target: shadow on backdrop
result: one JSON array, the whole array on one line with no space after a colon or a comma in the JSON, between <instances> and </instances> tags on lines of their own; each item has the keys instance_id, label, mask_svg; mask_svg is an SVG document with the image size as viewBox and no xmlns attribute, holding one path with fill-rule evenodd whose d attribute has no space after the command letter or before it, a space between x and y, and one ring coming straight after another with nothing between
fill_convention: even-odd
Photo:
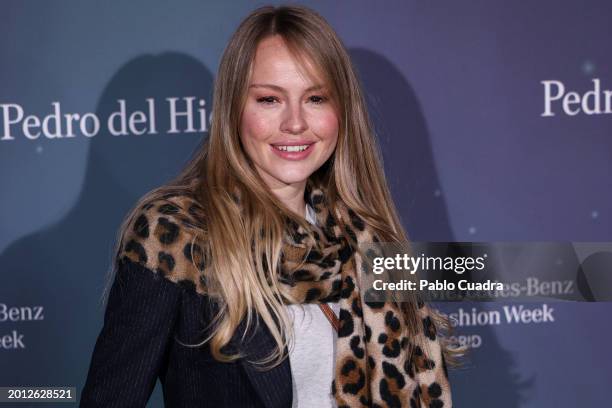
<instances>
[{"instance_id":1,"label":"shadow on backdrop","mask_svg":"<svg viewBox=\"0 0 612 408\"><path fill-rule=\"evenodd\" d=\"M428 127L414 89L398 69L385 57L368 49L354 48L349 50L363 84L369 111L375 128L384 158L385 170L393 197L409 237L413 241L454 241L454 235L450 224L446 202L435 164ZM533 385L533 380L522 379L516 368L516 363L511 353L501 347L495 332L489 326L480 328L479 333L486 342L487 346L470 352L463 368L449 371L453 396L454 405L469 407L482 407L517 408L525 398L525 394ZM464 303L447 303L439 308L447 314ZM461 278L471 280L467 273Z\"/></svg>"},{"instance_id":2,"label":"shadow on backdrop","mask_svg":"<svg viewBox=\"0 0 612 408\"><path fill-rule=\"evenodd\" d=\"M210 70L193 57L184 54L169 52L156 55L144 55L133 59L120 68L103 91L96 110L101 123L100 132L91 139L83 188L77 203L66 216L56 224L13 242L0 256L0 261L15 279L0 287L0 299L8 305L44 305L44 321L19 324L27 349L3 354L3 365L11 370L0 370L0 384L26 386L77 386L77 400L85 381L94 345L103 323L102 293L107 282L117 230L126 213L144 193L166 182L179 172L207 135L201 132L168 134L170 119L168 97L177 97L177 111L184 111L186 107L183 97L195 96L194 113L197 120L198 99L211 100L213 78ZM112 112L119 110L118 98L126 100L126 116L137 110L148 113L147 97L155 100L155 121L157 134L114 136L107 131L106 120ZM162 406L159 383L148 406ZM187 128L185 117L179 117L176 124L180 131ZM207 118L211 107L205 105ZM200 126L196 119L196 130Z\"/></svg>"}]
</instances>

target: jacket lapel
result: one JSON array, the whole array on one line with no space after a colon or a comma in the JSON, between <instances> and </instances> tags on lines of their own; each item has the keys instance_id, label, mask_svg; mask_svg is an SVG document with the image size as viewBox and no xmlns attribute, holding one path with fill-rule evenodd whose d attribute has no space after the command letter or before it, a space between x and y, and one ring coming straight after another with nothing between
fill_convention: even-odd
<instances>
[{"instance_id":1,"label":"jacket lapel","mask_svg":"<svg viewBox=\"0 0 612 408\"><path fill-rule=\"evenodd\" d=\"M245 338L244 342L239 342L246 323L246 318L245 318L234 335L232 342L246 356L239 360L253 386L261 400L267 408L287 408L291 407L293 398L292 377L290 362L288 357L280 364L273 368L261 371L253 364L246 360L258 361L270 354L276 346L276 344L270 332L265 324L260 319L257 329L251 336L250 332ZM285 346L285 354L288 350Z\"/></svg>"}]
</instances>

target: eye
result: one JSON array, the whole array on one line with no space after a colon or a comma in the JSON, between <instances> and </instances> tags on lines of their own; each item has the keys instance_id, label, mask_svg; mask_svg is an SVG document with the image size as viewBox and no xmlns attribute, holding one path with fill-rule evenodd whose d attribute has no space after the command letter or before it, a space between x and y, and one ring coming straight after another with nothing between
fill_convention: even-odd
<instances>
[{"instance_id":1,"label":"eye","mask_svg":"<svg viewBox=\"0 0 612 408\"><path fill-rule=\"evenodd\" d=\"M314 95L310 97L310 100L315 104L321 104L327 100L326 96Z\"/></svg>"},{"instance_id":2,"label":"eye","mask_svg":"<svg viewBox=\"0 0 612 408\"><path fill-rule=\"evenodd\" d=\"M264 97L258 98L256 101L259 103L266 105L270 105L274 103L273 102L277 100L277 98L272 96L266 96Z\"/></svg>"}]
</instances>

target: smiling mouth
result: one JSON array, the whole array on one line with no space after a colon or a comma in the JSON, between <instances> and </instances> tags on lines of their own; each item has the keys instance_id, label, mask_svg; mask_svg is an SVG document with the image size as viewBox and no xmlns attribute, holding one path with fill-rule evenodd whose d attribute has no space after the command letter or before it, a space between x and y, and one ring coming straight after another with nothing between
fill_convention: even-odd
<instances>
[{"instance_id":1,"label":"smiling mouth","mask_svg":"<svg viewBox=\"0 0 612 408\"><path fill-rule=\"evenodd\" d=\"M297 145L290 146L288 145L271 145L277 150L287 152L300 152L306 150L309 146L313 144L312 142L311 144Z\"/></svg>"},{"instance_id":2,"label":"smiling mouth","mask_svg":"<svg viewBox=\"0 0 612 408\"><path fill-rule=\"evenodd\" d=\"M315 142L307 143L309 142L300 142L304 144L270 144L273 153L280 158L284 160L297 161L304 160L311 155L314 149Z\"/></svg>"}]
</instances>

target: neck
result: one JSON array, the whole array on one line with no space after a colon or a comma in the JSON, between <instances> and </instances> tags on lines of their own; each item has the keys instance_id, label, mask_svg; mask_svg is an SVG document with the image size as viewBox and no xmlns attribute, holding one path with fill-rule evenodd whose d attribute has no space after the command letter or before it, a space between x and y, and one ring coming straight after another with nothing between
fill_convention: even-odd
<instances>
[{"instance_id":1,"label":"neck","mask_svg":"<svg viewBox=\"0 0 612 408\"><path fill-rule=\"evenodd\" d=\"M278 181L269 183L268 182L269 187L275 196L286 206L293 212L306 219L305 207L306 205L304 198L306 184L306 180L288 184Z\"/></svg>"}]
</instances>

